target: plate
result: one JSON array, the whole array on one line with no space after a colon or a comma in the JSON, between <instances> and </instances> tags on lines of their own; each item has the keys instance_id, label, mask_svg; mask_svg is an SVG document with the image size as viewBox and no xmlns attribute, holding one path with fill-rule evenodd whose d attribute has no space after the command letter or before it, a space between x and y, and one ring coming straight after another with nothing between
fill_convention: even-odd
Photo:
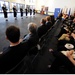
<instances>
[{"instance_id":1,"label":"plate","mask_svg":"<svg viewBox=\"0 0 75 75\"><path fill-rule=\"evenodd\" d=\"M74 45L68 43L64 45L66 46L65 47L68 49L73 49L74 47Z\"/></svg>"}]
</instances>

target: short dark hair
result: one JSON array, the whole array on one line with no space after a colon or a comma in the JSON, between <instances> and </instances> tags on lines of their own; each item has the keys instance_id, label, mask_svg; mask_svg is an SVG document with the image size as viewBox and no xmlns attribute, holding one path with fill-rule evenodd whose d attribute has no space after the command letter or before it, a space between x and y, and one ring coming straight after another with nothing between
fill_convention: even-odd
<instances>
[{"instance_id":1,"label":"short dark hair","mask_svg":"<svg viewBox=\"0 0 75 75\"><path fill-rule=\"evenodd\" d=\"M20 29L18 27L14 26L9 26L6 30L6 35L9 41L13 43L15 43L19 41L20 35Z\"/></svg>"}]
</instances>

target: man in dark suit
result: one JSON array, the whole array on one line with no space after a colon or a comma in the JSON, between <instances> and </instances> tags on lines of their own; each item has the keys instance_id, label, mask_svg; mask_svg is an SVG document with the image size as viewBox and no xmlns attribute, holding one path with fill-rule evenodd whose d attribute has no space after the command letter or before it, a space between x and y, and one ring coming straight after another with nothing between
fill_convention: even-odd
<instances>
[{"instance_id":1,"label":"man in dark suit","mask_svg":"<svg viewBox=\"0 0 75 75\"><path fill-rule=\"evenodd\" d=\"M5 4L4 3L2 8L4 15L4 19L5 17L7 22L8 21L7 17L8 19L7 13L7 9Z\"/></svg>"},{"instance_id":2,"label":"man in dark suit","mask_svg":"<svg viewBox=\"0 0 75 75\"><path fill-rule=\"evenodd\" d=\"M0 73L4 74L5 73L9 70L16 66L26 55L29 50L29 46L27 42L21 42L20 39L20 32L19 28L14 26L11 26L7 28L6 31L6 38L10 43L10 45L8 47L4 48L3 52L4 53L0 54Z\"/></svg>"},{"instance_id":3,"label":"man in dark suit","mask_svg":"<svg viewBox=\"0 0 75 75\"><path fill-rule=\"evenodd\" d=\"M13 9L15 20L17 20L17 9L15 5L13 8Z\"/></svg>"},{"instance_id":4,"label":"man in dark suit","mask_svg":"<svg viewBox=\"0 0 75 75\"><path fill-rule=\"evenodd\" d=\"M40 28L39 26L38 29L39 30L37 30L39 38L44 35L47 31L46 21L43 17L43 20L42 18L40 22L41 24Z\"/></svg>"},{"instance_id":5,"label":"man in dark suit","mask_svg":"<svg viewBox=\"0 0 75 75\"><path fill-rule=\"evenodd\" d=\"M47 29L50 29L52 26L51 18L52 17L48 16L47 15L46 20Z\"/></svg>"}]
</instances>

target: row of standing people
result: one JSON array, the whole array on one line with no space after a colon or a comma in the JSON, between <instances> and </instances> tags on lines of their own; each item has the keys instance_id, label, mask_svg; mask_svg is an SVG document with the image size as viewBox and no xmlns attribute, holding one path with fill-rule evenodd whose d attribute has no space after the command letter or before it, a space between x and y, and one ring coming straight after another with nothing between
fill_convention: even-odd
<instances>
[{"instance_id":1,"label":"row of standing people","mask_svg":"<svg viewBox=\"0 0 75 75\"><path fill-rule=\"evenodd\" d=\"M4 15L4 19L5 17L7 22L9 20L7 19L8 17L7 9L8 10L4 4L2 8ZM15 5L13 8L13 9L15 20L17 19L17 9ZM20 7L21 18L23 19L23 9L24 8ZM33 14L34 16L35 14L35 9L32 9L34 10L32 12L32 10L31 8L30 10L30 15L32 15L32 13L33 12ZM27 18L28 11L27 7L25 10L26 16Z\"/></svg>"}]
</instances>

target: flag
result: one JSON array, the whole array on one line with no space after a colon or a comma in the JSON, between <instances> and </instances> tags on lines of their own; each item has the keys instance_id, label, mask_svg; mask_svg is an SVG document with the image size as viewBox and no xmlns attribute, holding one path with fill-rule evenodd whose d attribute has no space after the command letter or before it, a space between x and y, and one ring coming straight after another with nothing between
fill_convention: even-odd
<instances>
[{"instance_id":1,"label":"flag","mask_svg":"<svg viewBox=\"0 0 75 75\"><path fill-rule=\"evenodd\" d=\"M60 11L60 13L63 13L63 7Z\"/></svg>"},{"instance_id":2,"label":"flag","mask_svg":"<svg viewBox=\"0 0 75 75\"><path fill-rule=\"evenodd\" d=\"M70 16L71 11L71 7L68 12L68 16Z\"/></svg>"},{"instance_id":3,"label":"flag","mask_svg":"<svg viewBox=\"0 0 75 75\"><path fill-rule=\"evenodd\" d=\"M68 8L66 8L64 12L66 13L64 14L67 14Z\"/></svg>"}]
</instances>

